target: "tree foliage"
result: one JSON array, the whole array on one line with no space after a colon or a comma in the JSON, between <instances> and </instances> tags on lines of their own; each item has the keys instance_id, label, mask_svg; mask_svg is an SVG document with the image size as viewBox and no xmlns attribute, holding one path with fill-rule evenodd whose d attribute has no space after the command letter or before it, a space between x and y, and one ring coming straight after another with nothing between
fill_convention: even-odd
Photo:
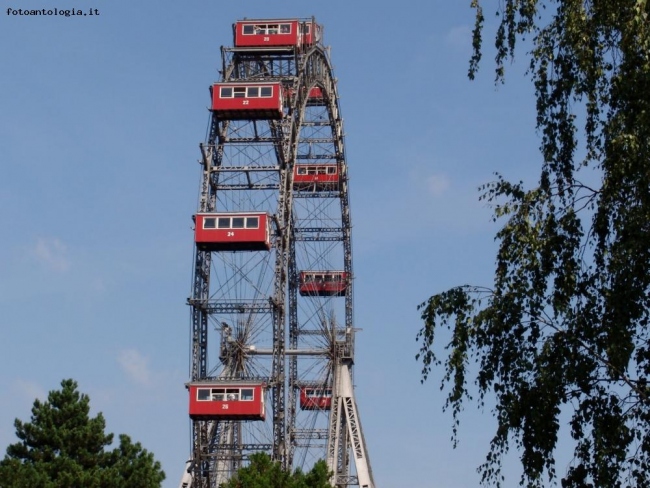
<instances>
[{"instance_id":1,"label":"tree foliage","mask_svg":"<svg viewBox=\"0 0 650 488\"><path fill-rule=\"evenodd\" d=\"M47 401L42 402L37 399L33 404L31 422L26 422L16 419L14 424L19 442L8 446L5 457L0 463L0 488L152 488L159 487L165 476L158 461L138 443L133 443L127 435L119 435L119 446L113 450L105 450L113 441L113 434L105 434L105 421L101 412L94 418L89 417L89 396L77 392L77 383L69 379L61 382L61 390L49 392Z\"/></svg>"},{"instance_id":2,"label":"tree foliage","mask_svg":"<svg viewBox=\"0 0 650 488\"><path fill-rule=\"evenodd\" d=\"M494 220L503 223L495 238L499 243L493 287L461 286L432 296L420 306L424 326L418 334L424 381L434 366L444 365L443 387L448 387L447 407L453 409L455 431L464 400L469 400L473 381L481 404L487 395L494 396L497 426L485 463L479 468L484 483L500 486L502 456L514 445L522 463L521 485L543 486L560 478L563 487L650 486L650 404L648 384L650 369L650 120L650 3L646 0L504 0L498 3L499 28L496 32L496 81L504 82L505 63L515 57L515 48L524 38L530 47L528 73L534 84L542 161L539 181L531 189L497 175L496 181L482 187L482 198L494 205ZM469 75L473 80L481 59L484 18L482 1L472 0L476 15ZM557 474L554 457L562 427L573 441L574 457L566 472ZM444 356L434 342L435 331L450 330Z\"/></svg>"},{"instance_id":3,"label":"tree foliage","mask_svg":"<svg viewBox=\"0 0 650 488\"><path fill-rule=\"evenodd\" d=\"M331 474L325 461L319 460L307 474L298 469L293 473L283 470L279 462L275 462L265 453L260 452L251 456L249 465L240 469L235 476L225 483L221 484L220 488L331 488L329 481Z\"/></svg>"}]
</instances>

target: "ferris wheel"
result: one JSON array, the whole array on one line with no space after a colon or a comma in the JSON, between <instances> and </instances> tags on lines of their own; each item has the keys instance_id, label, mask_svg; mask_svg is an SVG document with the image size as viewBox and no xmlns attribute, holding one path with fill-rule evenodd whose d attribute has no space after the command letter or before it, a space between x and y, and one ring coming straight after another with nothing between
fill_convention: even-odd
<instances>
[{"instance_id":1,"label":"ferris wheel","mask_svg":"<svg viewBox=\"0 0 650 488\"><path fill-rule=\"evenodd\" d=\"M288 471L299 467L306 472L318 459L325 459L333 473L332 486L375 488L352 386L352 369L354 362L353 277L347 167L337 89L327 50L322 43L322 27L312 19L238 20L233 26L234 47L222 47L222 79L211 86L210 124L206 142L200 145L202 173L198 209L194 217L195 250L192 295L188 300L191 310L191 376L189 384L189 414L192 421L192 450L181 481L180 488L215 488L228 479L256 452L267 452Z\"/></svg>"}]
</instances>

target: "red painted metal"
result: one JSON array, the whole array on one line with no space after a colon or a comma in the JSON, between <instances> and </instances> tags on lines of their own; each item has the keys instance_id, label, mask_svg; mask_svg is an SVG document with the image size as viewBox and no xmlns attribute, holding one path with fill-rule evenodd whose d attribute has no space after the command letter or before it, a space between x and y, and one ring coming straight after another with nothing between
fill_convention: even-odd
<instances>
[{"instance_id":1,"label":"red painted metal","mask_svg":"<svg viewBox=\"0 0 650 488\"><path fill-rule=\"evenodd\" d=\"M323 92L321 88L319 87L312 87L310 90L309 94L309 98L312 99L318 99L323 98Z\"/></svg>"},{"instance_id":2,"label":"red painted metal","mask_svg":"<svg viewBox=\"0 0 650 488\"><path fill-rule=\"evenodd\" d=\"M308 47L319 42L322 37L322 25L317 24L310 21L303 24L303 29L302 42L303 46Z\"/></svg>"},{"instance_id":3,"label":"red painted metal","mask_svg":"<svg viewBox=\"0 0 650 488\"><path fill-rule=\"evenodd\" d=\"M316 191L334 189L339 181L339 173L337 164L323 164L319 165L305 164L294 164L293 185L294 189L303 190L312 190Z\"/></svg>"},{"instance_id":4,"label":"red painted metal","mask_svg":"<svg viewBox=\"0 0 650 488\"><path fill-rule=\"evenodd\" d=\"M330 410L332 401L332 392L331 388L322 388L302 387L300 393L300 406L302 410Z\"/></svg>"},{"instance_id":5,"label":"red painted metal","mask_svg":"<svg viewBox=\"0 0 650 488\"><path fill-rule=\"evenodd\" d=\"M239 20L233 25L234 39L234 46L239 48L246 47L259 47L278 48L283 47L308 48L321 40L323 27L310 21L301 21L297 19L278 19L250 20Z\"/></svg>"},{"instance_id":6,"label":"red painted metal","mask_svg":"<svg viewBox=\"0 0 650 488\"><path fill-rule=\"evenodd\" d=\"M348 273L341 271L302 271L300 274L300 280L299 291L302 296L344 296L348 286Z\"/></svg>"},{"instance_id":7,"label":"red painted metal","mask_svg":"<svg viewBox=\"0 0 650 488\"><path fill-rule=\"evenodd\" d=\"M240 82L236 83L215 83L211 88L212 104L211 108L218 118L236 120L280 119L284 116L283 107L283 94L280 82Z\"/></svg>"},{"instance_id":8,"label":"red painted metal","mask_svg":"<svg viewBox=\"0 0 650 488\"><path fill-rule=\"evenodd\" d=\"M266 385L262 383L231 383L202 381L188 384L189 396L189 417L194 420L264 420L266 414L264 396Z\"/></svg>"},{"instance_id":9,"label":"red painted metal","mask_svg":"<svg viewBox=\"0 0 650 488\"><path fill-rule=\"evenodd\" d=\"M269 250L271 247L269 221L269 214L258 212L245 213L239 212L230 212L228 213L199 213L195 215L195 241L199 249L209 251Z\"/></svg>"}]
</instances>

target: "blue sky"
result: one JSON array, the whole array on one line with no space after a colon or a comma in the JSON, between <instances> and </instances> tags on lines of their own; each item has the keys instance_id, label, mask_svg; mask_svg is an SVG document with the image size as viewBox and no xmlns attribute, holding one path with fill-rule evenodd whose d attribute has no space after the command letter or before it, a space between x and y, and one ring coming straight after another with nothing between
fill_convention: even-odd
<instances>
[{"instance_id":1,"label":"blue sky","mask_svg":"<svg viewBox=\"0 0 650 488\"><path fill-rule=\"evenodd\" d=\"M177 487L190 444L186 389L189 366L189 310L185 302L190 293L192 265L191 216L197 207L199 142L204 140L208 121L209 85L219 79L220 45L231 45L231 23L240 18L314 17L323 24L338 83L349 165L355 278L355 323L358 328L355 379L357 399L377 488L465 488L479 485L475 468L483 461L494 424L489 414L467 405L457 450L451 449L451 416L442 412L445 395L439 391L439 372L421 386L415 336L421 325L416 306L432 294L462 283L490 285L495 247L490 209L478 201L477 187L498 171L510 179L534 182L540 160L531 83L524 78L525 57L507 69L507 85L494 87L491 46L495 20L488 12L485 59L479 76L473 83L466 79L473 14L468 2L416 1L379 5L374 2L328 2L240 0L236 2L124 0L0 0L0 220L3 230L0 246L0 450L15 441L13 418L29 419L31 403L71 377L90 398L93 411L105 414L108 432L127 433L156 454L168 476L164 488ZM99 16L39 17L5 15L7 8L55 8L98 8ZM507 463L508 486L519 482L516 462Z\"/></svg>"}]
</instances>

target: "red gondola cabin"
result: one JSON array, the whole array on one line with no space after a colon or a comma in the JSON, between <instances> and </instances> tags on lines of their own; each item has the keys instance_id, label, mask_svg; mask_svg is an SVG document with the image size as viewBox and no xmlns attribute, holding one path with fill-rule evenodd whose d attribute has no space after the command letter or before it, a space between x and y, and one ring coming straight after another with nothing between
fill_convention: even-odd
<instances>
[{"instance_id":1,"label":"red gondola cabin","mask_svg":"<svg viewBox=\"0 0 650 488\"><path fill-rule=\"evenodd\" d=\"M277 82L240 82L236 83L216 83L211 87L212 97L212 110L218 118L225 119L238 120L280 119L284 116L283 107L283 97L281 84Z\"/></svg>"},{"instance_id":2,"label":"red gondola cabin","mask_svg":"<svg viewBox=\"0 0 650 488\"><path fill-rule=\"evenodd\" d=\"M311 190L315 191L335 189L339 181L338 164L332 164L312 165L300 164L294 165L293 184L294 189L301 190Z\"/></svg>"},{"instance_id":3,"label":"red gondola cabin","mask_svg":"<svg viewBox=\"0 0 650 488\"><path fill-rule=\"evenodd\" d=\"M324 98L323 91L320 87L316 86L315 86L310 89L309 94L309 98L312 99L320 99Z\"/></svg>"},{"instance_id":4,"label":"red gondola cabin","mask_svg":"<svg viewBox=\"0 0 650 488\"><path fill-rule=\"evenodd\" d=\"M308 98L307 103L308 106L325 106L325 101L324 94L322 88L315 86L310 89Z\"/></svg>"},{"instance_id":5,"label":"red gondola cabin","mask_svg":"<svg viewBox=\"0 0 650 488\"><path fill-rule=\"evenodd\" d=\"M259 212L249 213L231 213L200 213L195 215L195 241L199 249L206 251L231 251L270 250L271 246L268 214Z\"/></svg>"},{"instance_id":6,"label":"red gondola cabin","mask_svg":"<svg viewBox=\"0 0 650 488\"><path fill-rule=\"evenodd\" d=\"M188 383L189 395L189 417L194 420L265 420L265 404L264 400L265 384L261 383L237 383L205 382Z\"/></svg>"},{"instance_id":7,"label":"red gondola cabin","mask_svg":"<svg viewBox=\"0 0 650 488\"><path fill-rule=\"evenodd\" d=\"M316 23L313 29L311 21L304 22L297 19L283 19L281 20L243 20L236 22L233 26L235 47L262 47L279 48L294 47L298 48L309 47L320 40L322 27Z\"/></svg>"},{"instance_id":8,"label":"red gondola cabin","mask_svg":"<svg viewBox=\"0 0 650 488\"><path fill-rule=\"evenodd\" d=\"M324 93L323 89L317 86L313 86L315 87L310 88L308 95L307 104L309 106L325 106L325 100ZM295 94L295 90L292 88L287 88L285 87L283 91L285 101L286 100L292 100Z\"/></svg>"},{"instance_id":9,"label":"red gondola cabin","mask_svg":"<svg viewBox=\"0 0 650 488\"><path fill-rule=\"evenodd\" d=\"M302 271L300 274L300 280L299 291L302 296L344 296L348 286L348 274L343 271Z\"/></svg>"},{"instance_id":10,"label":"red gondola cabin","mask_svg":"<svg viewBox=\"0 0 650 488\"><path fill-rule=\"evenodd\" d=\"M302 410L331 410L332 394L332 388L324 388L302 387L300 393L300 406Z\"/></svg>"}]
</instances>

